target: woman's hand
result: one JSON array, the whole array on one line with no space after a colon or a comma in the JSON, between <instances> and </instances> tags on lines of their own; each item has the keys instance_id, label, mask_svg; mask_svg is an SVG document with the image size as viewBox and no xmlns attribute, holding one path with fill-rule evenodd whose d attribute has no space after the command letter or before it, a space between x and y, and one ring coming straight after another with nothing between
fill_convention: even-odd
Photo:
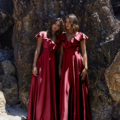
<instances>
[{"instance_id":1,"label":"woman's hand","mask_svg":"<svg viewBox=\"0 0 120 120\"><path fill-rule=\"evenodd\" d=\"M84 80L87 74L87 68L84 68L81 74L81 80Z\"/></svg>"},{"instance_id":2,"label":"woman's hand","mask_svg":"<svg viewBox=\"0 0 120 120\"><path fill-rule=\"evenodd\" d=\"M80 40L80 45L82 53L84 65L84 68L81 74L81 80L84 80L87 74L88 67L86 66L88 66L87 63L87 58L86 45L86 40L84 38L81 42Z\"/></svg>"},{"instance_id":3,"label":"woman's hand","mask_svg":"<svg viewBox=\"0 0 120 120\"><path fill-rule=\"evenodd\" d=\"M33 75L37 76L38 72L37 70L37 66L34 66L32 70Z\"/></svg>"}]
</instances>

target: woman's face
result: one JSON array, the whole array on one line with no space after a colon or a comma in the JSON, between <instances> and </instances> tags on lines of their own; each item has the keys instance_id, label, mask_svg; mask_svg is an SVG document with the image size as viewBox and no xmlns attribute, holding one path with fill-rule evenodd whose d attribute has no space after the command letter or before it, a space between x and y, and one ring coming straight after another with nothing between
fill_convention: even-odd
<instances>
[{"instance_id":1,"label":"woman's face","mask_svg":"<svg viewBox=\"0 0 120 120\"><path fill-rule=\"evenodd\" d=\"M71 29L71 24L69 18L66 18L65 23L66 29L69 30Z\"/></svg>"},{"instance_id":2,"label":"woman's face","mask_svg":"<svg viewBox=\"0 0 120 120\"><path fill-rule=\"evenodd\" d=\"M56 21L52 26L52 31L56 32L57 31L60 29L60 21Z\"/></svg>"}]
</instances>

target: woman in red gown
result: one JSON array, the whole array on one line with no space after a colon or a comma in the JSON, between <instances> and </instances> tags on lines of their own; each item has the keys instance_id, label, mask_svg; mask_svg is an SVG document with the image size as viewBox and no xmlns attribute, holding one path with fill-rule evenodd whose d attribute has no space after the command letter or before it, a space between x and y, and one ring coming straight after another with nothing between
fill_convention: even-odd
<instances>
[{"instance_id":1,"label":"woman in red gown","mask_svg":"<svg viewBox=\"0 0 120 120\"><path fill-rule=\"evenodd\" d=\"M86 43L86 41L88 38L85 34L81 32L76 32L79 30L78 21L75 15L73 14L71 14L67 16L65 20L65 25L66 33L64 33L62 34L60 39L62 40L61 51L60 56L59 73L61 77L60 84L60 112L60 120L91 120L90 109L89 111L88 92L88 78L87 73L88 67L87 62ZM79 51L79 48L81 48L82 53L82 57Z\"/></svg>"},{"instance_id":2,"label":"woman in red gown","mask_svg":"<svg viewBox=\"0 0 120 120\"><path fill-rule=\"evenodd\" d=\"M28 114L26 118L28 120L57 120L56 100L56 96L55 81L55 53L59 47L60 45L58 38L58 37L62 32L62 27L63 23L61 18L56 18L51 24L50 29L49 27L48 31L42 31L35 35L35 36L37 39L37 45L34 56L33 66L31 82L29 99ZM42 52L40 56L39 57L40 51L42 45Z\"/></svg>"}]
</instances>

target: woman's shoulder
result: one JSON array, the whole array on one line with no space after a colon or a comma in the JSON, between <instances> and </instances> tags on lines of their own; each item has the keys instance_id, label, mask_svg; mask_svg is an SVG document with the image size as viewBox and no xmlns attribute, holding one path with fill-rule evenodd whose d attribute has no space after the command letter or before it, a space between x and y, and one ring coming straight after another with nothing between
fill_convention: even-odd
<instances>
[{"instance_id":1,"label":"woman's shoulder","mask_svg":"<svg viewBox=\"0 0 120 120\"><path fill-rule=\"evenodd\" d=\"M47 33L47 31L42 31L38 32L35 36L37 38L41 37L42 39L46 37Z\"/></svg>"},{"instance_id":2,"label":"woman's shoulder","mask_svg":"<svg viewBox=\"0 0 120 120\"><path fill-rule=\"evenodd\" d=\"M82 32L78 32L75 38L80 41L81 40L86 39L87 41L88 37L86 34Z\"/></svg>"}]
</instances>

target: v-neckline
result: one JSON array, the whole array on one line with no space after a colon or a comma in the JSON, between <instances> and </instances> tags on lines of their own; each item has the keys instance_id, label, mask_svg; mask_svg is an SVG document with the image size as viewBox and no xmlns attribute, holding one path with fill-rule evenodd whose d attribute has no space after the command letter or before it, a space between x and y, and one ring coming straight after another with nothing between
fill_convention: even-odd
<instances>
[{"instance_id":1,"label":"v-neckline","mask_svg":"<svg viewBox=\"0 0 120 120\"><path fill-rule=\"evenodd\" d=\"M69 40L71 41L68 41L68 39L66 35L66 33L64 33L66 40L67 38L68 43L72 41L71 40L77 36L79 32L77 32L77 34L73 37Z\"/></svg>"}]
</instances>

